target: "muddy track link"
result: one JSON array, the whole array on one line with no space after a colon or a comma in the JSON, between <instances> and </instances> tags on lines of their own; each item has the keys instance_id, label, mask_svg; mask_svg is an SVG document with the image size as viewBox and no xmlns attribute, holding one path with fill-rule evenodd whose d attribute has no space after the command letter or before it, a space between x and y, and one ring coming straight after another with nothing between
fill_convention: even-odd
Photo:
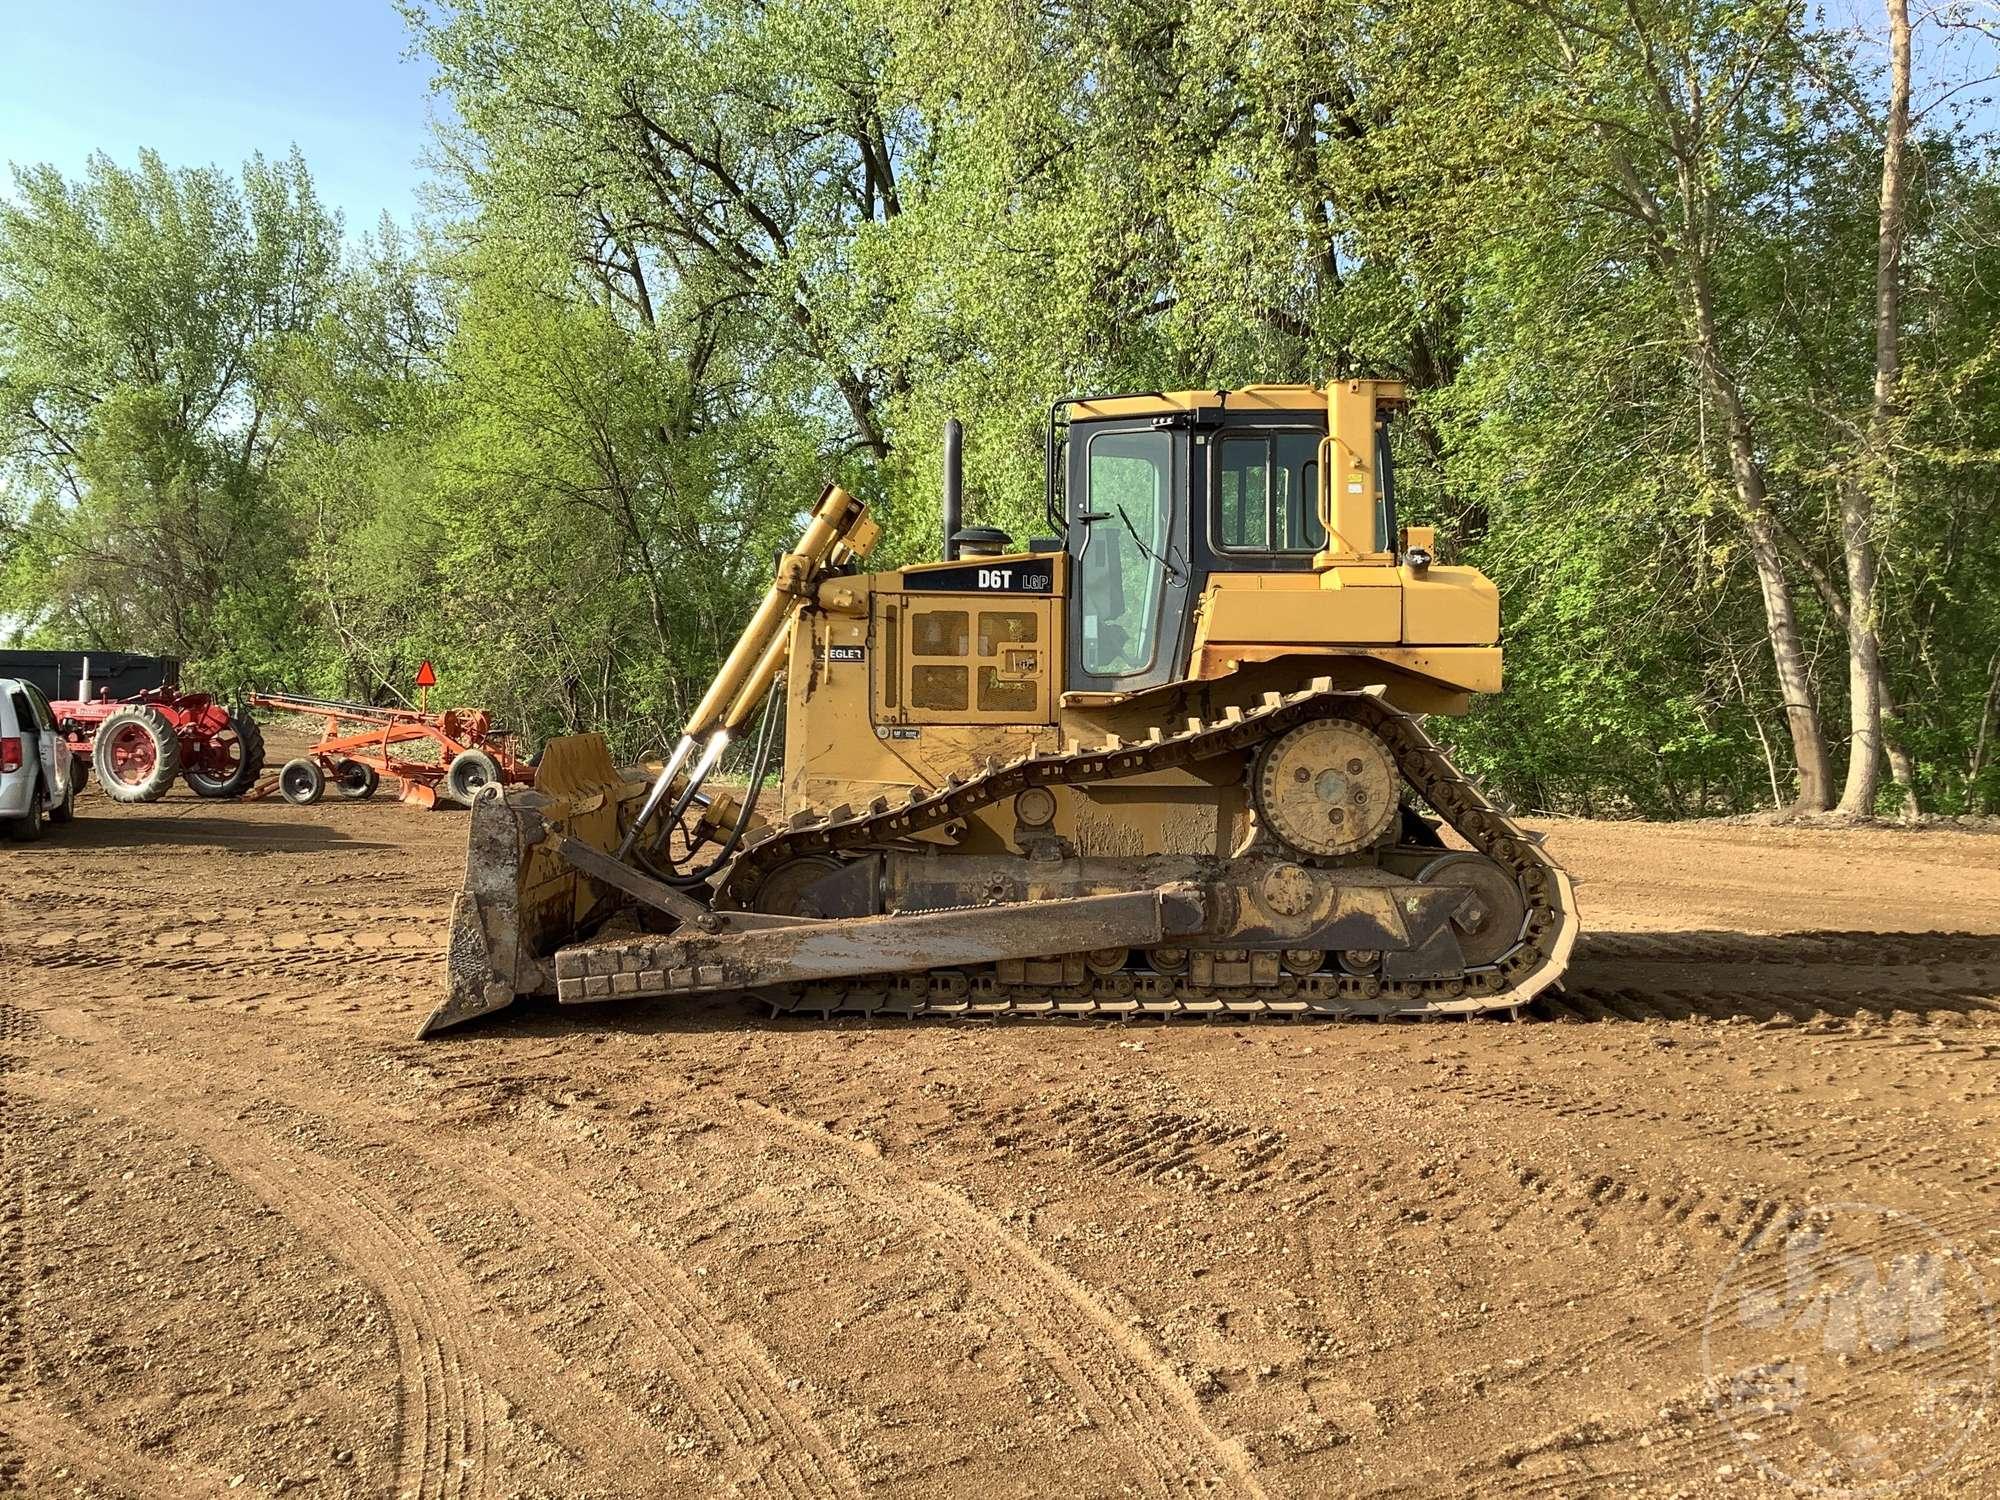
<instances>
[{"instance_id":1,"label":"muddy track link","mask_svg":"<svg viewBox=\"0 0 2000 1500\"><path fill-rule=\"evenodd\" d=\"M1275 984L1212 987L1134 967L1051 988L1002 982L996 972L951 969L846 982L788 986L759 992L778 1011L877 1013L887 1015L1309 1015L1335 1018L1448 1017L1514 1013L1561 977L1575 942L1578 925L1572 883L1530 834L1459 773L1417 720L1390 707L1377 692L1336 691L1328 678L1292 694L1268 694L1258 707L1229 709L1217 721L1190 720L1183 732L1027 755L927 792L915 791L899 806L880 798L861 812L842 805L822 816L804 815L748 846L723 876L717 907L742 909L768 872L801 856L859 854L944 825L1037 785L1092 785L1247 751L1296 726L1320 718L1346 719L1370 729L1387 744L1403 777L1450 828L1516 877L1527 909L1521 941L1495 963L1446 978L1396 981L1333 972L1281 977Z\"/></svg>"}]
</instances>

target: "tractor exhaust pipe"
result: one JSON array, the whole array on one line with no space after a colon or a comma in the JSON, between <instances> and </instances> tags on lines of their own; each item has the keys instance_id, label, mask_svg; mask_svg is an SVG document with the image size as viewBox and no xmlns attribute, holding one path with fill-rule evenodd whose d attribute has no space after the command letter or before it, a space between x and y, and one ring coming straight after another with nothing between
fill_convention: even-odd
<instances>
[{"instance_id":1,"label":"tractor exhaust pipe","mask_svg":"<svg viewBox=\"0 0 2000 1500\"><path fill-rule=\"evenodd\" d=\"M942 494L943 540L942 559L955 562L959 554L955 538L963 524L963 425L957 418L946 420L944 432Z\"/></svg>"}]
</instances>

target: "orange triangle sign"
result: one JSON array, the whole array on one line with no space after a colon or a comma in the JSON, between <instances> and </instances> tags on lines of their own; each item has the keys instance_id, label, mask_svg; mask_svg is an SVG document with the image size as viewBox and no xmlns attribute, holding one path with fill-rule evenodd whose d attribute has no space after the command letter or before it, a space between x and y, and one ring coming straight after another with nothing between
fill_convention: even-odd
<instances>
[{"instance_id":1,"label":"orange triangle sign","mask_svg":"<svg viewBox=\"0 0 2000 1500\"><path fill-rule=\"evenodd\" d=\"M427 688L435 685L437 680L435 672L431 663L426 659L421 665L415 680L415 685L421 688Z\"/></svg>"}]
</instances>

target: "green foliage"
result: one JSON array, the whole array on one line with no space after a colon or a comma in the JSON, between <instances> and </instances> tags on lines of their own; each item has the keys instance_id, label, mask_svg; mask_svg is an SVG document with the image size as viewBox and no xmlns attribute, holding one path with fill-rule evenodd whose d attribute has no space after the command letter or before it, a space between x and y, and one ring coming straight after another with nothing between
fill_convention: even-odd
<instances>
[{"instance_id":1,"label":"green foliage","mask_svg":"<svg viewBox=\"0 0 2000 1500\"><path fill-rule=\"evenodd\" d=\"M672 734L822 482L846 483L886 520L885 563L932 554L942 420L965 417L972 520L1039 533L1048 404L1063 393L1397 375L1416 397L1397 434L1405 520L1430 522L1503 588L1509 691L1449 730L1466 760L1536 807L1680 817L1783 801L1790 753L1759 584L1691 296L1698 266L1721 360L1743 396L1822 717L1837 724L1846 687L1839 497L1845 484L1869 485L1894 733L1926 805L1954 811L2000 804L2000 391L1994 258L2000 186L1989 144L1959 117L1925 115L1905 246L1903 379L1888 456L1859 442L1871 399L1881 84L1865 54L1788 2L1377 7L1184 0L1103 8L997 0L410 1L404 11L451 104L441 222L414 240L389 225L345 248L297 159L225 176L95 161L82 183L28 170L0 216L0 626L28 638L180 650L222 685L262 681L392 699L428 657L451 698L489 704L531 735L592 725L633 753Z\"/></svg>"},{"instance_id":2,"label":"green foliage","mask_svg":"<svg viewBox=\"0 0 2000 1500\"><path fill-rule=\"evenodd\" d=\"M340 224L319 206L303 162L251 160L237 184L214 170L172 171L149 152L129 171L97 156L77 184L46 167L15 171L15 199L0 203L0 528L5 547L7 628L16 638L75 647L155 648L184 657L194 678L231 692L306 649L291 569L298 545L287 514L269 502L271 477L289 435L273 410L273 374L286 338L308 328L331 290Z\"/></svg>"}]
</instances>

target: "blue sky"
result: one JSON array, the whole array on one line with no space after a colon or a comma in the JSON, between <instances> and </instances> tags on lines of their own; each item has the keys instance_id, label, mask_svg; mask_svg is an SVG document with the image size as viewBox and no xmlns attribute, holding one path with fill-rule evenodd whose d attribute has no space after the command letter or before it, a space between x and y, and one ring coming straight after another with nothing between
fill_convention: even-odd
<instances>
[{"instance_id":1,"label":"blue sky","mask_svg":"<svg viewBox=\"0 0 2000 1500\"><path fill-rule=\"evenodd\" d=\"M405 222L418 210L431 104L426 63L406 60L407 30L386 0L0 0L0 162L50 162L74 177L94 149L128 165L144 145L156 148L171 166L217 165L233 172L253 150L279 156L298 144L325 200L345 214L350 235L370 230L384 209Z\"/></svg>"}]
</instances>

